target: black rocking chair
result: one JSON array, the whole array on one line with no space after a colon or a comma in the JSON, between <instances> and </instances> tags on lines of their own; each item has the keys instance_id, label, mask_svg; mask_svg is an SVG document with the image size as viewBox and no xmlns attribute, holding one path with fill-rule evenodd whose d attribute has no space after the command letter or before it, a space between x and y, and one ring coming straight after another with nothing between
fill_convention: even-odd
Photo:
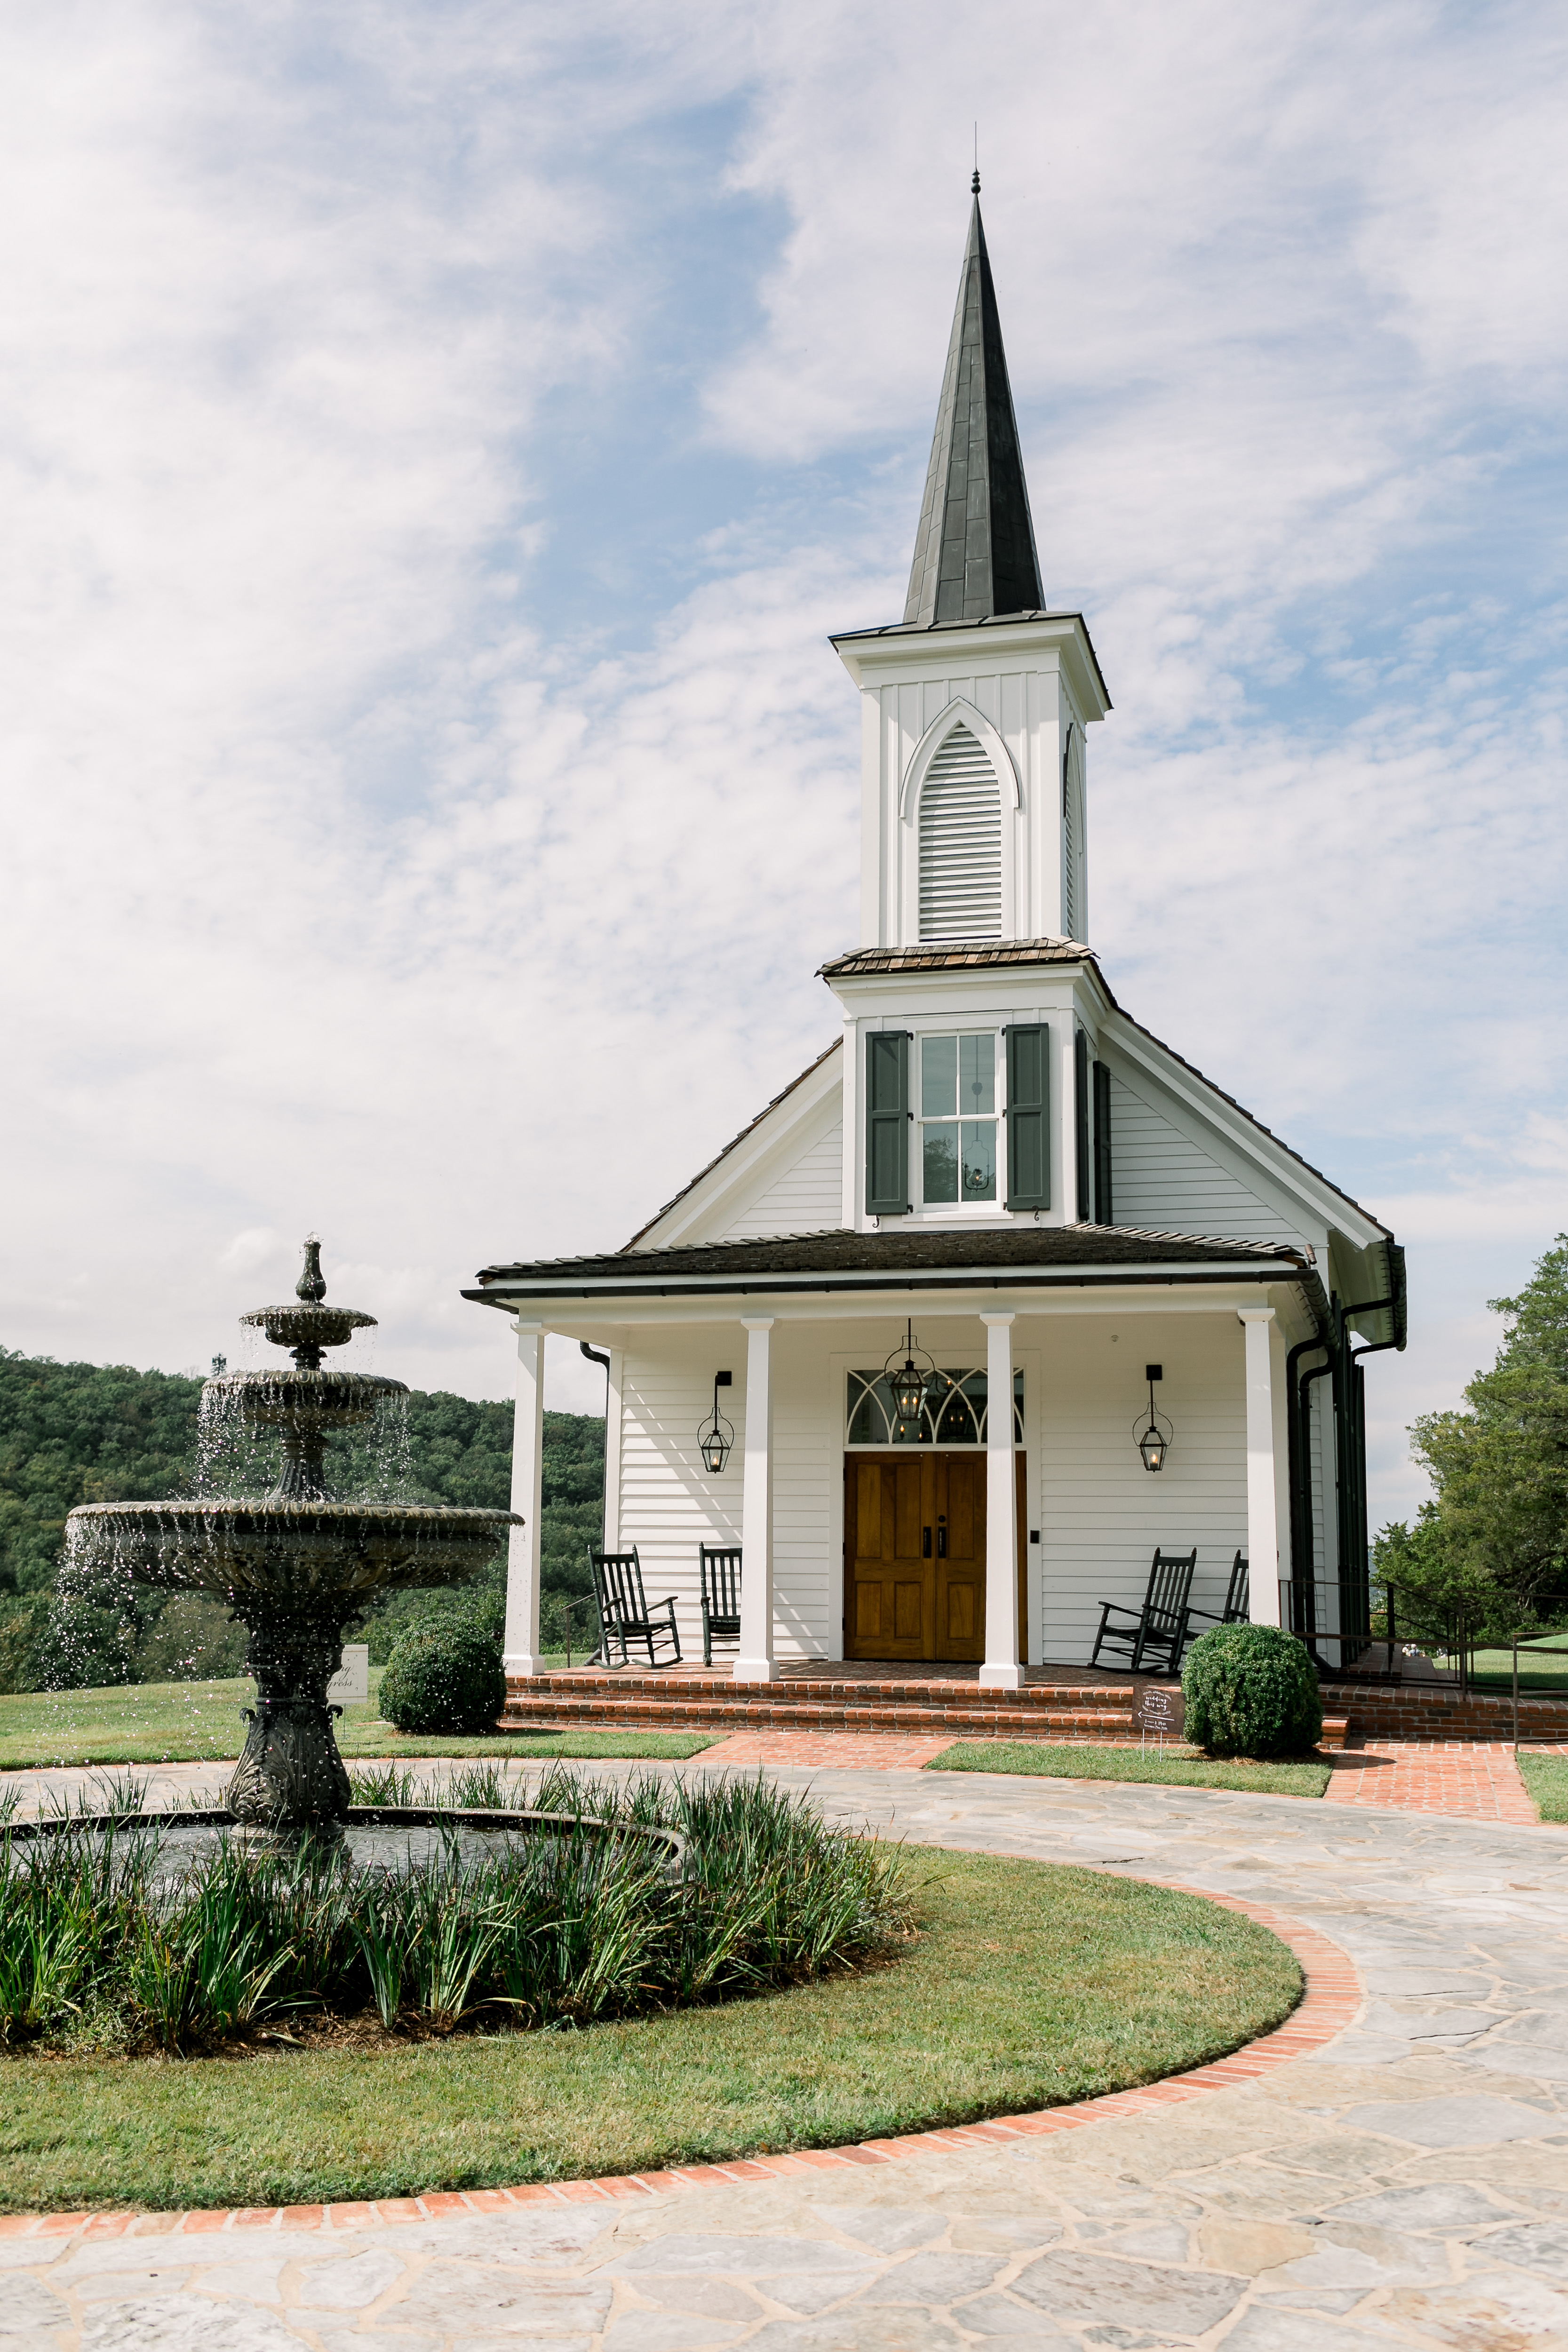
<instances>
[{"instance_id":1,"label":"black rocking chair","mask_svg":"<svg viewBox=\"0 0 1568 2352\"><path fill-rule=\"evenodd\" d=\"M1203 1619L1207 1624L1223 1625L1248 1622L1250 1618L1248 1559L1246 1554L1238 1549L1235 1556L1223 1613L1189 1610L1189 1618ZM1188 1641L1197 1637L1189 1633Z\"/></svg>"},{"instance_id":2,"label":"black rocking chair","mask_svg":"<svg viewBox=\"0 0 1568 2352\"><path fill-rule=\"evenodd\" d=\"M1131 1671L1178 1674L1184 1649L1188 1640L1189 1596L1196 1561L1196 1549L1183 1556L1155 1550L1144 1602L1138 1612L1105 1602L1089 1664L1099 1665L1102 1649L1110 1648ZM1131 1620L1127 1624L1111 1624L1112 1616Z\"/></svg>"},{"instance_id":3,"label":"black rocking chair","mask_svg":"<svg viewBox=\"0 0 1568 2352\"><path fill-rule=\"evenodd\" d=\"M600 1660L609 1666L612 1650L619 1648L621 1666L628 1664L627 1642L646 1645L650 1667L680 1661L681 1654L673 1595L650 1607L646 1601L637 1550L636 1547L619 1553L589 1550L600 1624ZM671 1644L673 1656L662 1659L656 1653L658 1644Z\"/></svg>"},{"instance_id":4,"label":"black rocking chair","mask_svg":"<svg viewBox=\"0 0 1568 2352\"><path fill-rule=\"evenodd\" d=\"M700 1546L700 1600L705 1664L711 1664L713 1638L740 1640L741 1614L742 1549Z\"/></svg>"}]
</instances>

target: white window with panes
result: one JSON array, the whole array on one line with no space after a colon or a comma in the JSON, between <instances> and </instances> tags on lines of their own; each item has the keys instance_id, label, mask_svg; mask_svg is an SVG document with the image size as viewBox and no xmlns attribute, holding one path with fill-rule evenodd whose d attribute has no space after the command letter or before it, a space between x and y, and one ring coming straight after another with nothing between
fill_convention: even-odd
<instances>
[{"instance_id":1,"label":"white window with panes","mask_svg":"<svg viewBox=\"0 0 1568 2352\"><path fill-rule=\"evenodd\" d=\"M999 1037L995 1030L960 1031L921 1034L916 1041L919 1059L919 1205L947 1209L962 1205L994 1211L998 1203Z\"/></svg>"}]
</instances>

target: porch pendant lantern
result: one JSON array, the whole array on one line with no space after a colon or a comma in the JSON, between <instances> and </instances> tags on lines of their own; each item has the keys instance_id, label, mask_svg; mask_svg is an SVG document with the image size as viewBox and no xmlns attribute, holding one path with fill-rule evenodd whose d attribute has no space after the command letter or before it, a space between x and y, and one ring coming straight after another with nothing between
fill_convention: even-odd
<instances>
[{"instance_id":1,"label":"porch pendant lantern","mask_svg":"<svg viewBox=\"0 0 1568 2352\"><path fill-rule=\"evenodd\" d=\"M1149 1387L1148 1418L1145 1424L1142 1415L1133 1427L1138 1447L1146 1471L1155 1475L1163 1469L1173 1435L1172 1425L1155 1408L1153 1393L1154 1383L1163 1378L1163 1366L1148 1364L1145 1373Z\"/></svg>"},{"instance_id":2,"label":"porch pendant lantern","mask_svg":"<svg viewBox=\"0 0 1568 2352\"><path fill-rule=\"evenodd\" d=\"M937 1397L941 1387L941 1376L931 1356L913 1339L912 1321L907 1321L903 1362L897 1364L898 1348L893 1349L885 1362L883 1375L890 1386L901 1435L907 1427L918 1429L923 1406ZM923 1368L916 1360L917 1356L923 1360Z\"/></svg>"},{"instance_id":3,"label":"porch pendant lantern","mask_svg":"<svg viewBox=\"0 0 1568 2352\"><path fill-rule=\"evenodd\" d=\"M720 1411L718 1391L721 1388L732 1386L732 1373L726 1369L715 1372L712 1412L699 1433L699 1444L705 1470L714 1476L722 1473L733 1444L734 1433L732 1426Z\"/></svg>"}]
</instances>

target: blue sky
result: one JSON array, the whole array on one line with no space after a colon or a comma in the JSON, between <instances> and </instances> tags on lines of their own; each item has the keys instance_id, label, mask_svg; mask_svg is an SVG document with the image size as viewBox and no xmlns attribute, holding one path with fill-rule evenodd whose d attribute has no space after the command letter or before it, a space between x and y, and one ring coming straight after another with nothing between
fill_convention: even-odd
<instances>
[{"instance_id":1,"label":"blue sky","mask_svg":"<svg viewBox=\"0 0 1568 2352\"><path fill-rule=\"evenodd\" d=\"M858 712L826 633L898 615L964 232L973 125L1048 598L1085 609L1118 706L1090 751L1090 934L1121 1001L1409 1240L1413 1346L1371 1372L1375 1514L1412 1507L1404 1423L1457 1392L1496 1342L1485 1298L1517 1286L1567 1214L1563 929L1565 33L1550 7L1100 5L1066 23L1026 5L616 6L69 5L11 26L0 107L7 308L0 322L0 619L9 914L0 941L7 1102L23 1108L5 1164L0 1339L61 1355L202 1364L319 1227L343 1290L383 1317L385 1368L479 1394L506 1390L506 1334L455 1295L480 1262L622 1240L833 1034L816 964L854 937ZM552 1364L559 1402L596 1402L573 1350Z\"/></svg>"}]
</instances>

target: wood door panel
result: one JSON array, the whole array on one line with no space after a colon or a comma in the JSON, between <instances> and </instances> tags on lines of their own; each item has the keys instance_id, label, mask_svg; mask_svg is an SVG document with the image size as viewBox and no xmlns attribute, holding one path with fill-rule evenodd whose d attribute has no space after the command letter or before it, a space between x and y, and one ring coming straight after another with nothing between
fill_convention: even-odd
<instances>
[{"instance_id":1,"label":"wood door panel","mask_svg":"<svg viewBox=\"0 0 1568 2352\"><path fill-rule=\"evenodd\" d=\"M933 1456L937 1566L937 1635L935 1656L955 1662L978 1662L984 1657L985 1591L986 1456L981 1452Z\"/></svg>"},{"instance_id":2,"label":"wood door panel","mask_svg":"<svg viewBox=\"0 0 1568 2352\"><path fill-rule=\"evenodd\" d=\"M977 1662L985 1656L987 1459L984 1449L949 1453L846 1454L844 1652L849 1658ZM1025 1457L1016 1455L1020 1657L1026 1650L1027 1486Z\"/></svg>"},{"instance_id":3,"label":"wood door panel","mask_svg":"<svg viewBox=\"0 0 1568 2352\"><path fill-rule=\"evenodd\" d=\"M846 1466L846 1654L850 1657L895 1660L931 1657L934 1597L931 1561L924 1557L924 1465L921 1455L848 1455Z\"/></svg>"}]
</instances>

